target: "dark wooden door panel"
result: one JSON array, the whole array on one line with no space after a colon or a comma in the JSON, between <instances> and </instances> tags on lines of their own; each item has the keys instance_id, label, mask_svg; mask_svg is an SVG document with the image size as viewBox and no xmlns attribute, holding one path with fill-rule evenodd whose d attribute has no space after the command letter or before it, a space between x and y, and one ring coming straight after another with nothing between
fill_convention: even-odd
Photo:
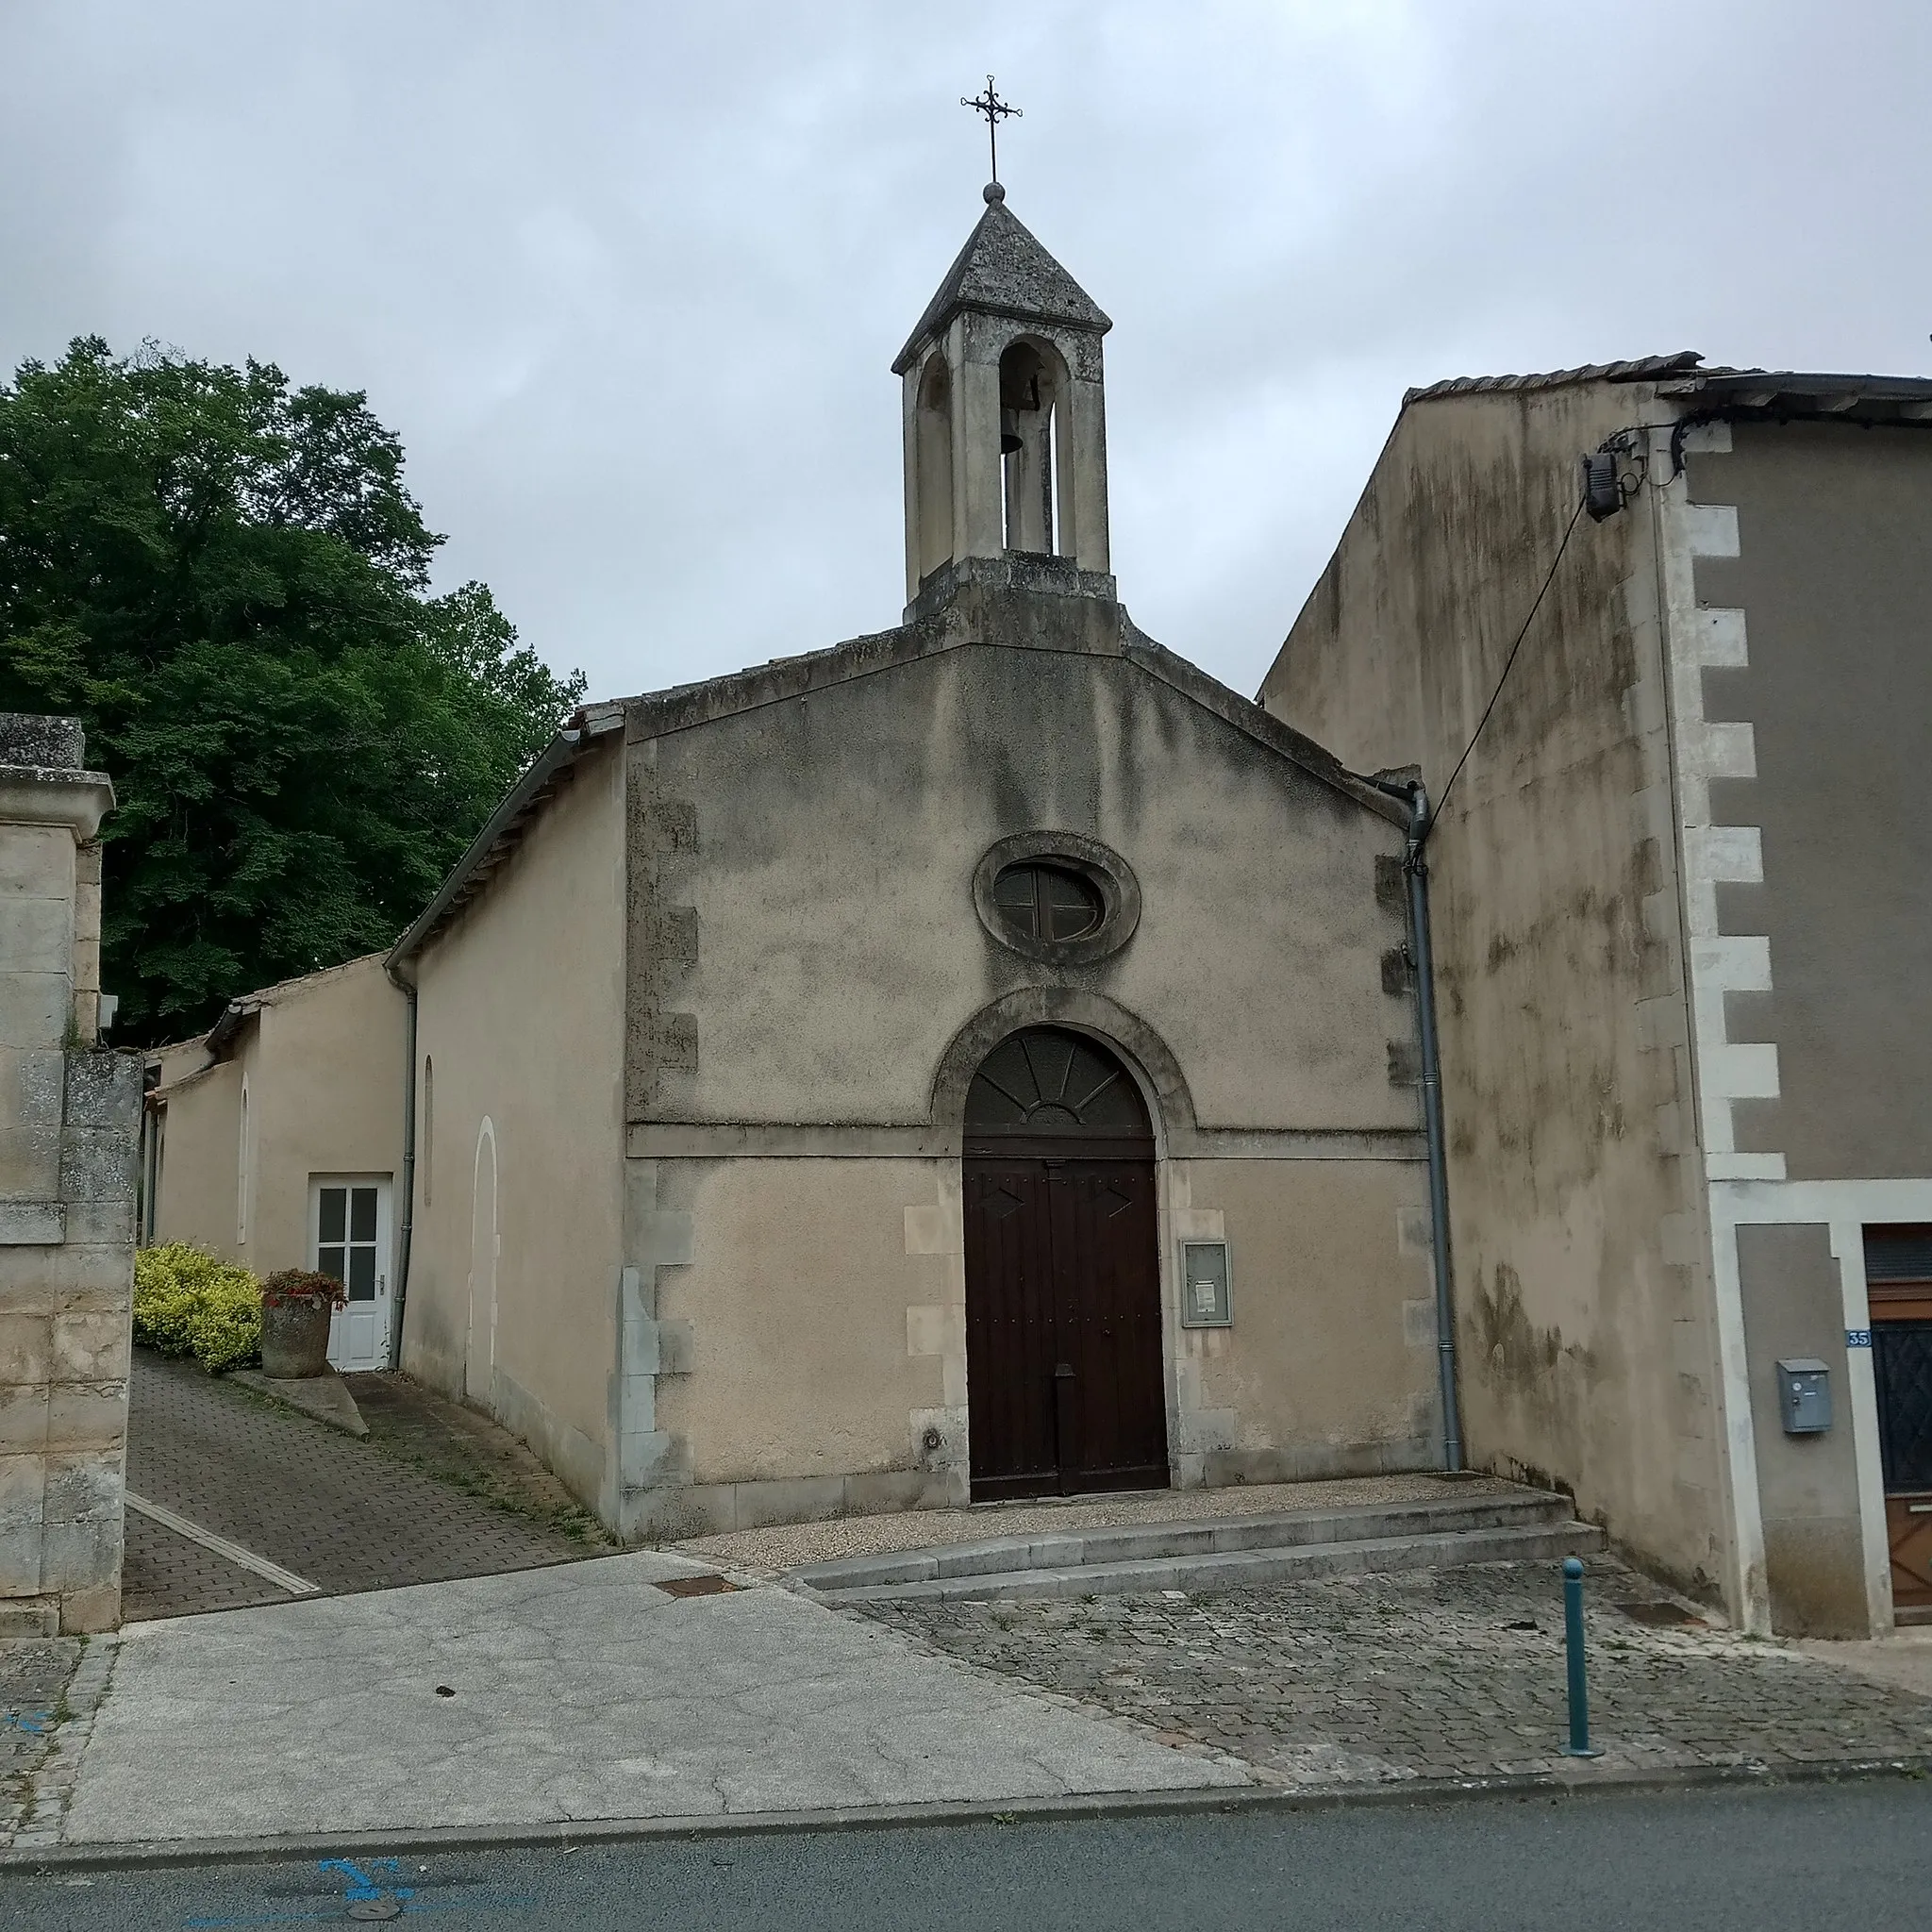
<instances>
[{"instance_id":1,"label":"dark wooden door panel","mask_svg":"<svg viewBox=\"0 0 1932 1932\"><path fill-rule=\"evenodd\" d=\"M979 1498L1166 1485L1168 1473L1153 1162L1149 1160L1093 1160L974 1156L964 1162L969 1409L973 1493Z\"/></svg>"},{"instance_id":2,"label":"dark wooden door panel","mask_svg":"<svg viewBox=\"0 0 1932 1932\"><path fill-rule=\"evenodd\" d=\"M964 1175L969 1421L973 1491L979 1498L1043 1493L1058 1489L1058 1433L1053 1381L1056 1356L1050 1226L1045 1169L1038 1161L967 1161Z\"/></svg>"},{"instance_id":3,"label":"dark wooden door panel","mask_svg":"<svg viewBox=\"0 0 1932 1932\"><path fill-rule=\"evenodd\" d=\"M1069 1161L1053 1171L1051 1185L1060 1366L1073 1370L1063 1398L1062 1480L1069 1490L1163 1486L1167 1479L1153 1167L1150 1162Z\"/></svg>"}]
</instances>

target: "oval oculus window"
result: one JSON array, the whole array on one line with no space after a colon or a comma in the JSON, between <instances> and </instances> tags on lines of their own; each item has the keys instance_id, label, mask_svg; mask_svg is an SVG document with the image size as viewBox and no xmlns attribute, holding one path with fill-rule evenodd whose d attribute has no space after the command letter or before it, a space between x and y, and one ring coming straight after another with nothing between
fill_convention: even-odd
<instances>
[{"instance_id":1,"label":"oval oculus window","mask_svg":"<svg viewBox=\"0 0 1932 1932\"><path fill-rule=\"evenodd\" d=\"M1032 861L1009 865L999 872L993 884L993 900L1005 924L1019 936L1038 941L1069 941L1085 937L1099 927L1106 910L1100 891L1087 878L1066 867Z\"/></svg>"}]
</instances>

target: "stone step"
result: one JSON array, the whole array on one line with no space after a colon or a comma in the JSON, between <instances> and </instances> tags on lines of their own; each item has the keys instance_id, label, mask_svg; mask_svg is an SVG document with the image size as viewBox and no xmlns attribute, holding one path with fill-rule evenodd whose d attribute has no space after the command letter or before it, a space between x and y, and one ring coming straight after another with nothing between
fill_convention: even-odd
<instances>
[{"instance_id":1,"label":"stone step","mask_svg":"<svg viewBox=\"0 0 1932 1932\"><path fill-rule=\"evenodd\" d=\"M1563 1524L1571 1518L1569 1499L1548 1492L1524 1489L1409 1502L1284 1510L1049 1530L954 1544L846 1558L801 1567L787 1579L827 1592L1034 1569L1057 1570L1129 1560L1205 1556L1516 1525Z\"/></svg>"},{"instance_id":2,"label":"stone step","mask_svg":"<svg viewBox=\"0 0 1932 1932\"><path fill-rule=\"evenodd\" d=\"M1064 1568L1029 1568L930 1577L920 1581L810 1587L823 1601L837 1604L985 1600L1016 1597L1067 1597L1170 1590L1210 1591L1259 1586L1316 1578L1500 1561L1543 1560L1591 1554L1604 1547L1604 1532L1592 1525L1572 1521L1510 1524L1395 1536L1079 1564Z\"/></svg>"},{"instance_id":3,"label":"stone step","mask_svg":"<svg viewBox=\"0 0 1932 1932\"><path fill-rule=\"evenodd\" d=\"M59 1611L58 1602L43 1598L0 1602L0 1640L53 1638L58 1634Z\"/></svg>"}]
</instances>

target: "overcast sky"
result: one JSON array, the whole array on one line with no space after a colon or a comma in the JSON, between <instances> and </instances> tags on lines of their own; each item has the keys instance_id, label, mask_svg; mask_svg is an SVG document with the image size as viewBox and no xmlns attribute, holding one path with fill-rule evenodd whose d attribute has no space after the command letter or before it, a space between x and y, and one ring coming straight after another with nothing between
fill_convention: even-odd
<instances>
[{"instance_id":1,"label":"overcast sky","mask_svg":"<svg viewBox=\"0 0 1932 1932\"><path fill-rule=\"evenodd\" d=\"M191 4L192 0L0 0L0 358L54 358L75 333L277 362L295 379L362 390L408 448L410 484L447 542L438 581L481 576L546 660L586 670L593 696L634 692L817 647L896 622L903 598L898 392L888 365L982 207L984 125L958 104L991 72L1024 111L1001 141L1010 206L1115 320L1107 346L1115 573L1141 627L1250 692L1331 550L1408 384L1695 347L1715 362L1916 374L1931 372L1929 0L1035 0L1027 6L758 0Z\"/></svg>"}]
</instances>

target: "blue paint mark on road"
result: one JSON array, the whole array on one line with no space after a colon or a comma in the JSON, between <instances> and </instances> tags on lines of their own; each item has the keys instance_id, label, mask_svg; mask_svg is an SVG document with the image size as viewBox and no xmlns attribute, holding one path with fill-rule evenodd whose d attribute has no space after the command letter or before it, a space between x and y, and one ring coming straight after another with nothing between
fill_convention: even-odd
<instances>
[{"instance_id":1,"label":"blue paint mark on road","mask_svg":"<svg viewBox=\"0 0 1932 1932\"><path fill-rule=\"evenodd\" d=\"M27 1711L10 1710L0 1714L0 1728L12 1728L37 1735L44 1735L52 1725L52 1713L44 1709Z\"/></svg>"},{"instance_id":2,"label":"blue paint mark on road","mask_svg":"<svg viewBox=\"0 0 1932 1932\"><path fill-rule=\"evenodd\" d=\"M414 1897L413 1888L381 1884L350 1860L337 1858L320 1860L318 1868L323 1873L336 1872L345 1874L351 1880L344 1897L351 1902L392 1898L398 1901L407 1901ZM397 1874L401 1872L401 1861L396 1857L364 1860L371 1870Z\"/></svg>"},{"instance_id":3,"label":"blue paint mark on road","mask_svg":"<svg viewBox=\"0 0 1932 1932\"><path fill-rule=\"evenodd\" d=\"M318 1861L318 1871L348 1878L341 1904L391 1898L405 1907L405 1916L413 1917L425 1911L453 1910L487 1913L530 1909L536 1902L532 1896L469 1891L425 1896L417 1888L384 1882L377 1874L400 1874L403 1866L398 1858L368 1859L358 1862L332 1858ZM341 1905L333 1901L321 1907L189 1918L181 1922L185 1932L214 1932L214 1928L238 1927L296 1923L338 1922L342 1917Z\"/></svg>"}]
</instances>

